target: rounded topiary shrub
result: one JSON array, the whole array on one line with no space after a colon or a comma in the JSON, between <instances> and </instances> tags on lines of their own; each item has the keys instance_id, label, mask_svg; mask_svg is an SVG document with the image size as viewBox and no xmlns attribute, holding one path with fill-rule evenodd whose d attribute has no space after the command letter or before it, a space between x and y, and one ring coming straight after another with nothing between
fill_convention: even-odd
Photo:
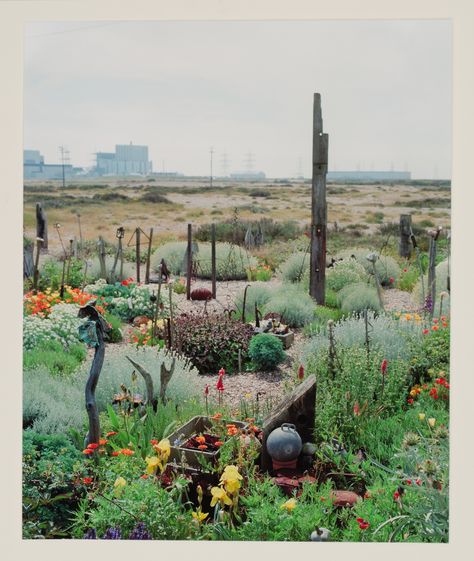
<instances>
[{"instance_id":1,"label":"rounded topiary shrub","mask_svg":"<svg viewBox=\"0 0 474 561\"><path fill-rule=\"evenodd\" d=\"M301 327L313 320L316 304L310 296L297 285L286 284L273 292L271 297L265 305L264 310L265 314L272 313L279 314L283 323L291 327Z\"/></svg>"},{"instance_id":2,"label":"rounded topiary shrub","mask_svg":"<svg viewBox=\"0 0 474 561\"><path fill-rule=\"evenodd\" d=\"M281 340L273 334L263 334L258 334L251 339L249 347L249 356L257 369L267 371L273 369L287 357L283 349L283 345Z\"/></svg>"},{"instance_id":3,"label":"rounded topiary shrub","mask_svg":"<svg viewBox=\"0 0 474 561\"><path fill-rule=\"evenodd\" d=\"M284 281L295 283L301 281L306 271L309 271L310 259L309 253L301 252L293 254L282 263L279 269L281 276Z\"/></svg>"},{"instance_id":4,"label":"rounded topiary shrub","mask_svg":"<svg viewBox=\"0 0 474 561\"><path fill-rule=\"evenodd\" d=\"M326 273L326 288L337 292L346 286L355 283L363 281L367 279L367 273L363 266L356 259L346 259L335 263L334 263L333 267L329 268Z\"/></svg>"},{"instance_id":5,"label":"rounded topiary shrub","mask_svg":"<svg viewBox=\"0 0 474 561\"><path fill-rule=\"evenodd\" d=\"M434 311L435 317L439 312L440 298L441 293L443 293L442 313L447 314L450 310L450 296L447 290L448 286L448 260L443 260L435 267L436 283L436 288L435 307ZM421 279L418 280L413 289L412 296L413 294L413 300L421 307L425 305L425 300L422 298L424 293L425 299L428 292L428 275L424 275L423 280L423 289Z\"/></svg>"},{"instance_id":6,"label":"rounded topiary shrub","mask_svg":"<svg viewBox=\"0 0 474 561\"><path fill-rule=\"evenodd\" d=\"M378 278L381 284L385 286L392 286L397 282L401 272L401 268L397 262L393 257L385 255L379 255L375 265ZM366 258L372 251L372 250L365 248L346 249L338 254L337 258L342 258L345 260L350 260L351 258L363 266L365 270L369 275L373 275L373 267L371 262Z\"/></svg>"},{"instance_id":7,"label":"rounded topiary shrub","mask_svg":"<svg viewBox=\"0 0 474 561\"><path fill-rule=\"evenodd\" d=\"M260 310L268 302L272 295L272 288L268 286L265 282L256 282L248 286L245 301L245 314L247 320L254 317L255 313L255 303ZM242 316L245 289L237 294L234 304L239 318Z\"/></svg>"},{"instance_id":8,"label":"rounded topiary shrub","mask_svg":"<svg viewBox=\"0 0 474 561\"><path fill-rule=\"evenodd\" d=\"M366 309L375 311L379 311L381 307L376 287L363 282L348 285L338 293L338 302L341 310L344 314L357 313L362 312Z\"/></svg>"}]
</instances>

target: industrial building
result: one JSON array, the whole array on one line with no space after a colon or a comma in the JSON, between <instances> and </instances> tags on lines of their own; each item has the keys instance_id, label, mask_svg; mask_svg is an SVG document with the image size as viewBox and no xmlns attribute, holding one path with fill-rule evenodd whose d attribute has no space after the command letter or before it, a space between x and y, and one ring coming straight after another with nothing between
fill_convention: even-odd
<instances>
[{"instance_id":1,"label":"industrial building","mask_svg":"<svg viewBox=\"0 0 474 561\"><path fill-rule=\"evenodd\" d=\"M45 164L44 158L38 150L30 150L28 149L23 151L24 157L23 169L24 171L24 179L50 180L63 178L63 172L65 179L74 175L79 171L70 164Z\"/></svg>"},{"instance_id":2,"label":"industrial building","mask_svg":"<svg viewBox=\"0 0 474 561\"><path fill-rule=\"evenodd\" d=\"M119 176L128 175L146 175L152 173L152 162L148 160L148 146L134 145L131 143L128 145L115 145L115 152L96 152L96 162L95 175L115 175Z\"/></svg>"}]
</instances>

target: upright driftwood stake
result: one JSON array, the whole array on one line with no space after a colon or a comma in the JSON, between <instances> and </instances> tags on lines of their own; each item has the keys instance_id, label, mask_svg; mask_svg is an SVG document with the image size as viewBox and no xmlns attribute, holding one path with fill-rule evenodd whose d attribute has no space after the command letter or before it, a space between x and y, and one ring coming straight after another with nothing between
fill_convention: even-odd
<instances>
[{"instance_id":1,"label":"upright driftwood stake","mask_svg":"<svg viewBox=\"0 0 474 561\"><path fill-rule=\"evenodd\" d=\"M73 253L73 246L74 240L70 238L70 242L69 253L67 258L66 277L66 284L69 285L70 279L70 273L71 261Z\"/></svg>"},{"instance_id":2,"label":"upright driftwood stake","mask_svg":"<svg viewBox=\"0 0 474 561\"><path fill-rule=\"evenodd\" d=\"M412 229L412 219L411 215L402 214L400 217L400 223L399 227L400 231L399 250L399 254L401 257L409 259L411 256L410 241L410 237Z\"/></svg>"},{"instance_id":3,"label":"upright driftwood stake","mask_svg":"<svg viewBox=\"0 0 474 561\"><path fill-rule=\"evenodd\" d=\"M81 252L83 248L83 239L81 225L80 217L81 217L80 213L77 213L78 224L79 232L79 236L80 248Z\"/></svg>"},{"instance_id":4,"label":"upright driftwood stake","mask_svg":"<svg viewBox=\"0 0 474 561\"><path fill-rule=\"evenodd\" d=\"M105 246L103 238L100 235L98 245L98 255L100 266L100 270L101 278L106 279L107 279L106 267L105 256Z\"/></svg>"},{"instance_id":5,"label":"upright driftwood stake","mask_svg":"<svg viewBox=\"0 0 474 561\"><path fill-rule=\"evenodd\" d=\"M437 242L441 229L437 228L439 229L431 233L429 247L429 255L428 278L428 283L427 294L430 299L431 304L429 313L430 317L433 317L435 307L436 293L436 264Z\"/></svg>"},{"instance_id":6,"label":"upright driftwood stake","mask_svg":"<svg viewBox=\"0 0 474 561\"><path fill-rule=\"evenodd\" d=\"M328 135L323 132L323 123L321 109L321 95L315 92L313 104L313 134L312 199L311 240L310 281L310 294L319 305L324 305L325 297L326 240L327 224L326 179L328 164Z\"/></svg>"},{"instance_id":7,"label":"upright driftwood stake","mask_svg":"<svg viewBox=\"0 0 474 561\"><path fill-rule=\"evenodd\" d=\"M34 266L33 284L33 288L36 292L38 286L39 276L39 259L43 240L41 238L37 238L37 248Z\"/></svg>"},{"instance_id":8,"label":"upright driftwood stake","mask_svg":"<svg viewBox=\"0 0 474 561\"><path fill-rule=\"evenodd\" d=\"M211 270L212 292L212 298L216 300L216 227L214 223L211 226Z\"/></svg>"},{"instance_id":9,"label":"upright driftwood stake","mask_svg":"<svg viewBox=\"0 0 474 561\"><path fill-rule=\"evenodd\" d=\"M150 266L151 254L152 244L153 232L153 228L150 228L150 232L148 245L147 254L146 264L145 281L146 284L149 284L150 276Z\"/></svg>"},{"instance_id":10,"label":"upright driftwood stake","mask_svg":"<svg viewBox=\"0 0 474 561\"><path fill-rule=\"evenodd\" d=\"M45 211L42 207L41 203L36 203L36 237L42 239L42 248L41 248L43 252L47 252L48 248L47 218Z\"/></svg>"},{"instance_id":11,"label":"upright driftwood stake","mask_svg":"<svg viewBox=\"0 0 474 561\"><path fill-rule=\"evenodd\" d=\"M140 283L140 228L137 227L135 232L136 252L136 277L137 283Z\"/></svg>"},{"instance_id":12,"label":"upright driftwood stake","mask_svg":"<svg viewBox=\"0 0 474 561\"><path fill-rule=\"evenodd\" d=\"M188 231L187 242L187 254L186 273L187 277L186 282L186 294L187 300L190 300L191 288L192 264L192 225L188 223L188 228L187 233Z\"/></svg>"},{"instance_id":13,"label":"upright driftwood stake","mask_svg":"<svg viewBox=\"0 0 474 561\"><path fill-rule=\"evenodd\" d=\"M88 378L85 389L85 399L86 409L89 420L89 431L86 438L86 444L95 443L99 443L100 433L99 413L95 398L95 392L104 360L105 352L105 346L104 335L110 329L105 321L96 309L93 304L89 304L79 309L78 316L82 318L87 318L91 323L96 332L91 334L92 339L85 341L95 346L95 351Z\"/></svg>"}]
</instances>

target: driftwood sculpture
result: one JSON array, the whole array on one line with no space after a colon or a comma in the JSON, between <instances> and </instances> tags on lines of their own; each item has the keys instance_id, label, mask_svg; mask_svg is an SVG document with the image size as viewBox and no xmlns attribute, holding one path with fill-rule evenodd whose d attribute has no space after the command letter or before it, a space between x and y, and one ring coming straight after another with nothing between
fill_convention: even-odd
<instances>
[{"instance_id":1,"label":"driftwood sculpture","mask_svg":"<svg viewBox=\"0 0 474 561\"><path fill-rule=\"evenodd\" d=\"M154 387L153 380L149 372L141 365L126 355L126 357L129 361L143 377L145 381L147 393L147 404L152 405L154 412L157 409L158 401L154 396ZM160 374L160 400L164 405L166 402L166 391L168 384L172 377L175 366L176 360L173 356L171 366L168 370L163 362L161 365Z\"/></svg>"},{"instance_id":2,"label":"driftwood sculpture","mask_svg":"<svg viewBox=\"0 0 474 561\"><path fill-rule=\"evenodd\" d=\"M104 360L105 352L105 345L104 336L110 329L107 323L95 307L95 301L79 309L78 317L88 319L87 323L80 327L80 337L89 345L95 347L95 352L88 379L86 383L85 394L86 409L89 419L89 431L86 437L86 444L99 443L100 431L99 414L95 398L95 392Z\"/></svg>"},{"instance_id":3,"label":"driftwood sculpture","mask_svg":"<svg viewBox=\"0 0 474 561\"><path fill-rule=\"evenodd\" d=\"M41 203L36 203L36 237L42 239L42 251L47 252L48 248L47 217Z\"/></svg>"}]
</instances>

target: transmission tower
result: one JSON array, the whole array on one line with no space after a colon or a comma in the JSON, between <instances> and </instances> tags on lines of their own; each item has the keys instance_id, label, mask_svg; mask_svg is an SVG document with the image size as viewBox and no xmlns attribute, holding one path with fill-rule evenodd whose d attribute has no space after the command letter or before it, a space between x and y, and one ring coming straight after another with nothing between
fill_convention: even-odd
<instances>
[{"instance_id":1,"label":"transmission tower","mask_svg":"<svg viewBox=\"0 0 474 561\"><path fill-rule=\"evenodd\" d=\"M69 150L63 145L59 147L60 156L60 160L62 168L62 185L64 189L66 185L65 176L65 166L70 163L68 162L70 161L69 154Z\"/></svg>"},{"instance_id":2,"label":"transmission tower","mask_svg":"<svg viewBox=\"0 0 474 561\"><path fill-rule=\"evenodd\" d=\"M229 163L229 161L227 153L223 153L220 159L220 165L223 178L224 177L228 177Z\"/></svg>"},{"instance_id":3,"label":"transmission tower","mask_svg":"<svg viewBox=\"0 0 474 561\"><path fill-rule=\"evenodd\" d=\"M255 160L254 155L253 153L249 151L246 155L244 160L245 168L248 173L251 173L254 169Z\"/></svg>"}]
</instances>

